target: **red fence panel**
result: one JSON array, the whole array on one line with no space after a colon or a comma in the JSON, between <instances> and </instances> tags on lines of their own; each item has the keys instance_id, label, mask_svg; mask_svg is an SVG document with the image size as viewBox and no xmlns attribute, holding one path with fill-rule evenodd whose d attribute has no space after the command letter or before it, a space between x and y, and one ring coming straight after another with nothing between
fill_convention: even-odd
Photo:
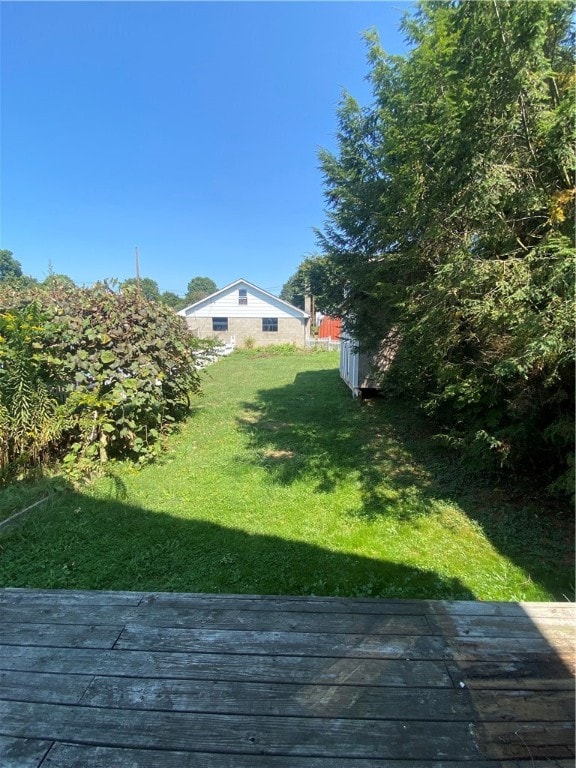
<instances>
[{"instance_id":1,"label":"red fence panel","mask_svg":"<svg viewBox=\"0 0 576 768\"><path fill-rule=\"evenodd\" d=\"M326 316L322 318L319 326L318 335L319 338L326 338L339 339L341 332L341 319Z\"/></svg>"}]
</instances>

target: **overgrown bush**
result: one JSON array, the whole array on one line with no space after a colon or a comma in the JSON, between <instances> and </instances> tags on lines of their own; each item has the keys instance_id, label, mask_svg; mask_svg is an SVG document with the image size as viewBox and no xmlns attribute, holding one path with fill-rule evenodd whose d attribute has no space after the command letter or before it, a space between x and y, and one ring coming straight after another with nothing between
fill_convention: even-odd
<instances>
[{"instance_id":1,"label":"overgrown bush","mask_svg":"<svg viewBox=\"0 0 576 768\"><path fill-rule=\"evenodd\" d=\"M148 460L157 449L159 436L189 412L190 395L201 390L195 356L204 343L191 337L182 319L166 306L146 299L136 291L116 292L106 284L99 284L87 290L59 283L50 290L34 288L25 291L4 289L0 295L0 463L7 478L59 456L72 474L112 458L130 458L140 462Z\"/></svg>"},{"instance_id":2,"label":"overgrown bush","mask_svg":"<svg viewBox=\"0 0 576 768\"><path fill-rule=\"evenodd\" d=\"M59 403L53 386L55 367L48 361L45 351L47 346L48 334L45 326L46 316L36 302L20 308L15 308L0 314L0 469L3 476L9 476L22 469L42 463L61 436L65 421L63 408Z\"/></svg>"}]
</instances>

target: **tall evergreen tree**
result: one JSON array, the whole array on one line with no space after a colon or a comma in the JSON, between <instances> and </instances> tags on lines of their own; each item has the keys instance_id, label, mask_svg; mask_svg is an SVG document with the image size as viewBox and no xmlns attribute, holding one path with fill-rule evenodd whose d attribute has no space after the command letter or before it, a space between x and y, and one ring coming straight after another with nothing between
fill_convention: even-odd
<instances>
[{"instance_id":1,"label":"tall evergreen tree","mask_svg":"<svg viewBox=\"0 0 576 768\"><path fill-rule=\"evenodd\" d=\"M573 91L573 54L570 3L497 0L479 3L465 0L451 3L426 2L402 24L413 48L405 57L390 57L381 49L375 32L368 35L374 105L364 109L346 94L339 108L338 154L320 153L328 206L326 226L319 235L320 244L341 278L341 310L347 324L366 347L374 346L392 330L403 338L394 375L445 427L456 443L503 463L558 470L571 444L570 406L573 377L572 225L574 208Z\"/></svg>"}]
</instances>

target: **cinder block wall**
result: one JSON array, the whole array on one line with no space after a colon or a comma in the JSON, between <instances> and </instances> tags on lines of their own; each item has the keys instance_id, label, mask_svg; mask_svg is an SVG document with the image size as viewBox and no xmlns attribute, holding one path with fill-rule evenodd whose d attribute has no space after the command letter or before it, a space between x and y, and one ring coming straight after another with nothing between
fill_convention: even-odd
<instances>
[{"instance_id":1,"label":"cinder block wall","mask_svg":"<svg viewBox=\"0 0 576 768\"><path fill-rule=\"evenodd\" d=\"M306 322L297 318L278 318L278 332L262 332L262 318L242 318L232 317L228 318L228 332L213 332L212 327L212 318L186 317L188 326L195 336L200 338L217 339L228 342L235 337L237 347L243 347L248 339L252 339L255 346L266 346L276 344L294 343L298 346L304 346L306 338Z\"/></svg>"}]
</instances>

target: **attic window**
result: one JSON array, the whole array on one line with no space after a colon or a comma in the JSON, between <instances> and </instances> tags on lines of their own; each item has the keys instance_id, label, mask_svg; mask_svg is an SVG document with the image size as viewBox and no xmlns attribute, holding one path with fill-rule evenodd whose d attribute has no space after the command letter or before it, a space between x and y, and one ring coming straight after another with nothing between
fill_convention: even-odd
<instances>
[{"instance_id":1,"label":"attic window","mask_svg":"<svg viewBox=\"0 0 576 768\"><path fill-rule=\"evenodd\" d=\"M239 305L246 305L248 304L247 295L247 289L243 288L239 289L239 296L238 301Z\"/></svg>"}]
</instances>

